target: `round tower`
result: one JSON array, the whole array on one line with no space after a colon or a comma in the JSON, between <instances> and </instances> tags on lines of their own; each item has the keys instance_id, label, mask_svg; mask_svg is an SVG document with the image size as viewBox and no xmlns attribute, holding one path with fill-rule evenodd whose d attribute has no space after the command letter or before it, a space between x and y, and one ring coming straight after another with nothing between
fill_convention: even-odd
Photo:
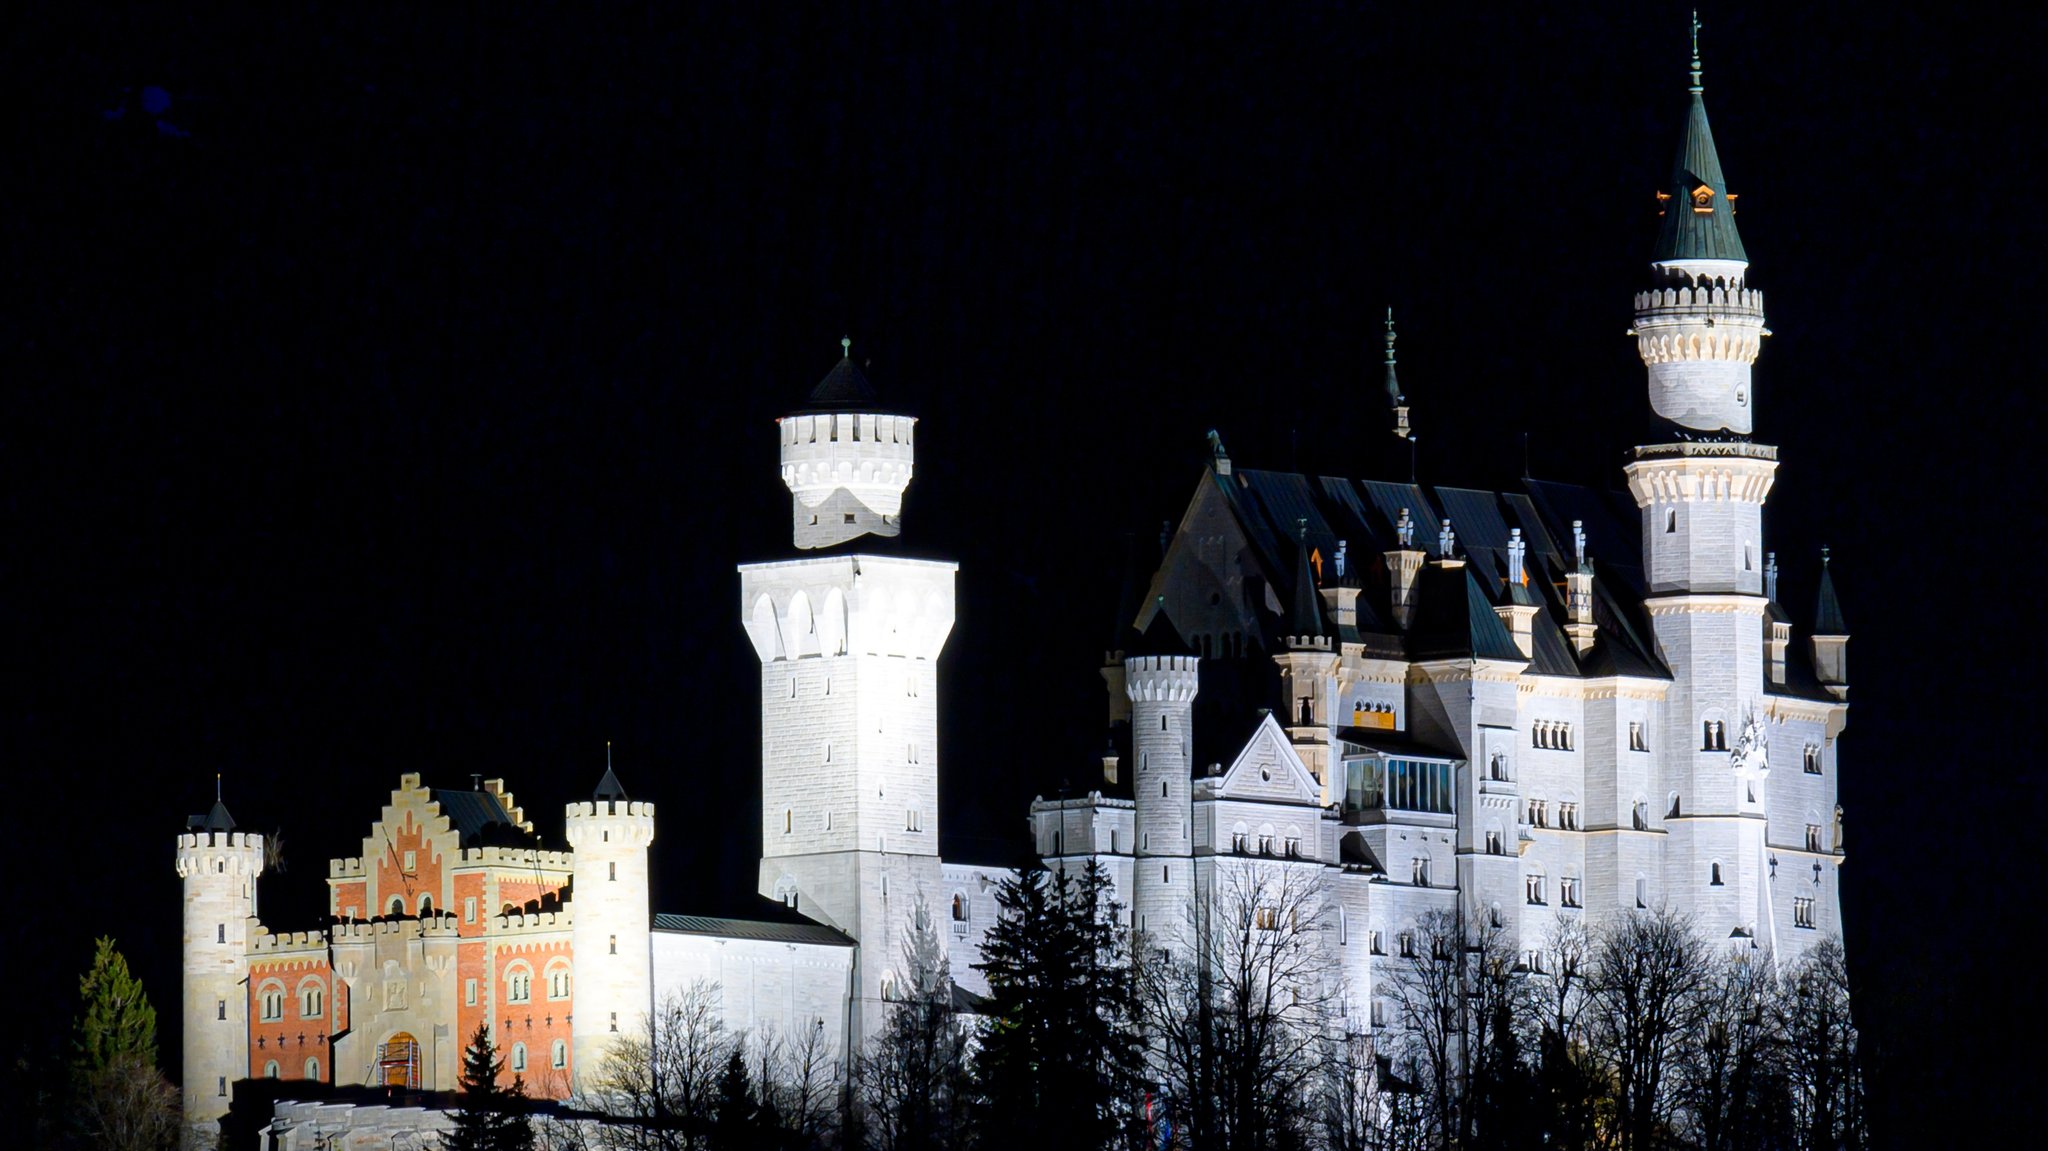
<instances>
[{"instance_id":1,"label":"round tower","mask_svg":"<svg viewBox=\"0 0 2048 1151\"><path fill-rule=\"evenodd\" d=\"M868 382L850 357L850 339L842 339L843 358L811 393L804 409L779 421L781 474L792 495L794 542L799 549L825 548L869 534L886 537L898 536L903 495L913 473L915 418L882 411Z\"/></svg>"},{"instance_id":2,"label":"round tower","mask_svg":"<svg viewBox=\"0 0 2048 1151\"><path fill-rule=\"evenodd\" d=\"M1652 261L1653 287L1636 295L1634 336L1647 371L1653 413L1683 439L1727 436L1746 437L1754 430L1751 372L1765 334L1762 294L1746 287L1747 258L1734 218L1736 196L1728 191L1705 110L1695 27L1688 118L1667 191L1660 192L1660 230Z\"/></svg>"},{"instance_id":3,"label":"round tower","mask_svg":"<svg viewBox=\"0 0 2048 1151\"><path fill-rule=\"evenodd\" d=\"M217 1133L213 1126L228 1111L233 1083L248 1076L248 939L256 908L255 886L265 864L262 836L238 831L224 804L217 799L208 815L191 817L177 844L176 866L183 890L182 1015L182 1108L185 1126L209 1146Z\"/></svg>"},{"instance_id":4,"label":"round tower","mask_svg":"<svg viewBox=\"0 0 2048 1151\"><path fill-rule=\"evenodd\" d=\"M630 801L609 764L591 801L569 803L565 811L566 838L574 853L571 898L573 960L572 1069L575 1091L587 1091L602 1072L605 1053L618 1036L639 1032L652 1007L648 849L654 837L654 804Z\"/></svg>"},{"instance_id":5,"label":"round tower","mask_svg":"<svg viewBox=\"0 0 2048 1151\"><path fill-rule=\"evenodd\" d=\"M1192 754L1192 703L1198 691L1198 658L1192 655L1133 655L1124 664L1125 691L1131 701L1135 842L1132 892L1134 928L1165 947L1180 947L1192 938L1187 918L1193 890L1191 822Z\"/></svg>"}]
</instances>

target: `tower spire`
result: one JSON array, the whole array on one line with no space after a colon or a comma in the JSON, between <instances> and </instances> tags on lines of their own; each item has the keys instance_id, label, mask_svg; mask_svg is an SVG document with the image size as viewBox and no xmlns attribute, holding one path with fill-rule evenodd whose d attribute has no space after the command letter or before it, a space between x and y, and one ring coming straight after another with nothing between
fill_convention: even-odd
<instances>
[{"instance_id":1,"label":"tower spire","mask_svg":"<svg viewBox=\"0 0 2048 1151\"><path fill-rule=\"evenodd\" d=\"M1690 92L1696 95L1703 92L1702 77L1702 64L1699 47L1699 33L1702 27L1695 8L1691 15L1691 61L1690 65L1691 79Z\"/></svg>"},{"instance_id":2,"label":"tower spire","mask_svg":"<svg viewBox=\"0 0 2048 1151\"><path fill-rule=\"evenodd\" d=\"M1384 382L1386 391L1395 416L1394 433L1397 437L1407 439L1411 437L1409 410L1406 400L1397 380L1395 344L1397 337L1393 311L1390 305L1386 310L1384 342Z\"/></svg>"}]
</instances>

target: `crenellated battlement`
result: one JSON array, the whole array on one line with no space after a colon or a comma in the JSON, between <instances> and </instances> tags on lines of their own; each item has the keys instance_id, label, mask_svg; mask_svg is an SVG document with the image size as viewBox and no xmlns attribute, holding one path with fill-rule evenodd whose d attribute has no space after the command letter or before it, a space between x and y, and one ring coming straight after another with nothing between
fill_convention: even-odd
<instances>
[{"instance_id":1,"label":"crenellated battlement","mask_svg":"<svg viewBox=\"0 0 2048 1151\"><path fill-rule=\"evenodd\" d=\"M494 935L568 931L573 925L573 912L569 910L501 913L495 917Z\"/></svg>"},{"instance_id":2,"label":"crenellated battlement","mask_svg":"<svg viewBox=\"0 0 2048 1151\"><path fill-rule=\"evenodd\" d=\"M1678 286L1635 293L1635 310L1638 316L1665 313L1671 314L1716 315L1749 315L1761 320L1763 316L1763 295L1761 291L1747 288L1695 287Z\"/></svg>"},{"instance_id":3,"label":"crenellated battlement","mask_svg":"<svg viewBox=\"0 0 2048 1151\"><path fill-rule=\"evenodd\" d=\"M901 494L911 478L914 466L913 417L864 413L823 413L791 416L779 421L781 469L784 482L805 506L815 507L836 488L860 488L865 498L871 488L883 501L862 500L876 512L894 515L900 508Z\"/></svg>"},{"instance_id":4,"label":"crenellated battlement","mask_svg":"<svg viewBox=\"0 0 2048 1151\"><path fill-rule=\"evenodd\" d=\"M1193 700L1199 686L1197 656L1132 656L1125 660L1125 692L1131 700L1183 703Z\"/></svg>"},{"instance_id":5,"label":"crenellated battlement","mask_svg":"<svg viewBox=\"0 0 2048 1151\"><path fill-rule=\"evenodd\" d=\"M389 917L366 920L343 920L333 924L328 933L333 945L371 944L382 938L395 937L444 938L453 939L459 936L460 924L456 916L443 913L436 913L425 918Z\"/></svg>"},{"instance_id":6,"label":"crenellated battlement","mask_svg":"<svg viewBox=\"0 0 2048 1151\"><path fill-rule=\"evenodd\" d=\"M461 849L456 858L456 869L480 866L515 866L526 870L565 871L574 869L574 853L513 847L493 846L489 847Z\"/></svg>"},{"instance_id":7,"label":"crenellated battlement","mask_svg":"<svg viewBox=\"0 0 2048 1151\"><path fill-rule=\"evenodd\" d=\"M323 930L317 930L276 934L259 927L257 932L250 937L249 946L252 955L283 957L298 953L325 952L329 942L327 932Z\"/></svg>"},{"instance_id":8,"label":"crenellated battlement","mask_svg":"<svg viewBox=\"0 0 2048 1151\"><path fill-rule=\"evenodd\" d=\"M257 833L208 831L183 833L179 836L176 865L179 876L184 879L205 874L261 875L265 865L263 836Z\"/></svg>"}]
</instances>

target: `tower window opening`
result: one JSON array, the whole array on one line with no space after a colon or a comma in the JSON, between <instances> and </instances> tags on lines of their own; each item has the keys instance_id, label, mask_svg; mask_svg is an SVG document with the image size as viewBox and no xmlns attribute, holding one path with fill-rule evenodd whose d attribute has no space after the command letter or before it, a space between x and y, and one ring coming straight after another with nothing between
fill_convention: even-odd
<instances>
[{"instance_id":1,"label":"tower window opening","mask_svg":"<svg viewBox=\"0 0 2048 1151\"><path fill-rule=\"evenodd\" d=\"M1808 744L1803 751L1803 773L1817 775L1822 774L1821 750L1818 746Z\"/></svg>"},{"instance_id":2,"label":"tower window opening","mask_svg":"<svg viewBox=\"0 0 2048 1151\"><path fill-rule=\"evenodd\" d=\"M320 1066L317 1058L308 1058L305 1063L304 1076L307 1080L316 1081L320 1079Z\"/></svg>"},{"instance_id":3,"label":"tower window opening","mask_svg":"<svg viewBox=\"0 0 2048 1151\"><path fill-rule=\"evenodd\" d=\"M225 1076L221 1076L217 1078L217 1096L222 1097L227 1097L227 1081Z\"/></svg>"},{"instance_id":4,"label":"tower window opening","mask_svg":"<svg viewBox=\"0 0 2048 1151\"><path fill-rule=\"evenodd\" d=\"M1721 863L1717 862L1710 863L1710 886L1719 886L1724 885Z\"/></svg>"},{"instance_id":5,"label":"tower window opening","mask_svg":"<svg viewBox=\"0 0 2048 1151\"><path fill-rule=\"evenodd\" d=\"M618 1019L618 1015L615 1011L610 1013L609 1024L609 1030L614 1033L619 1032Z\"/></svg>"},{"instance_id":6,"label":"tower window opening","mask_svg":"<svg viewBox=\"0 0 2048 1151\"><path fill-rule=\"evenodd\" d=\"M1813 852L1819 852L1823 850L1822 830L1820 824L1810 823L1805 825L1805 832L1806 850Z\"/></svg>"},{"instance_id":7,"label":"tower window opening","mask_svg":"<svg viewBox=\"0 0 2048 1151\"><path fill-rule=\"evenodd\" d=\"M608 881L616 881L617 877L617 866L616 862L608 862Z\"/></svg>"},{"instance_id":8,"label":"tower window opening","mask_svg":"<svg viewBox=\"0 0 2048 1151\"><path fill-rule=\"evenodd\" d=\"M1666 534L1675 534L1677 530L1677 517L1675 509L1667 509L1666 526Z\"/></svg>"},{"instance_id":9,"label":"tower window opening","mask_svg":"<svg viewBox=\"0 0 2048 1151\"><path fill-rule=\"evenodd\" d=\"M784 827L783 831L785 835L793 833L793 810L789 809L785 809L784 816Z\"/></svg>"},{"instance_id":10,"label":"tower window opening","mask_svg":"<svg viewBox=\"0 0 2048 1151\"><path fill-rule=\"evenodd\" d=\"M1637 909L1647 909L1647 878L1639 877L1635 881L1635 901Z\"/></svg>"},{"instance_id":11,"label":"tower window opening","mask_svg":"<svg viewBox=\"0 0 2048 1151\"><path fill-rule=\"evenodd\" d=\"M225 924L217 924L217 943L225 943Z\"/></svg>"},{"instance_id":12,"label":"tower window opening","mask_svg":"<svg viewBox=\"0 0 2048 1151\"><path fill-rule=\"evenodd\" d=\"M222 999L217 1001L217 1019L223 1021L227 1020L226 1009L226 1000Z\"/></svg>"},{"instance_id":13,"label":"tower window opening","mask_svg":"<svg viewBox=\"0 0 2048 1151\"><path fill-rule=\"evenodd\" d=\"M1169 782L1165 780L1161 780L1161 792L1162 798L1168 797Z\"/></svg>"},{"instance_id":14,"label":"tower window opening","mask_svg":"<svg viewBox=\"0 0 2048 1151\"><path fill-rule=\"evenodd\" d=\"M615 955L618 953L617 948L617 935L612 935L608 937L609 943L609 954Z\"/></svg>"},{"instance_id":15,"label":"tower window opening","mask_svg":"<svg viewBox=\"0 0 2048 1151\"><path fill-rule=\"evenodd\" d=\"M1168 717L1162 713L1160 727L1162 731L1168 731Z\"/></svg>"},{"instance_id":16,"label":"tower window opening","mask_svg":"<svg viewBox=\"0 0 2048 1151\"><path fill-rule=\"evenodd\" d=\"M956 892L952 898L952 919L956 922L967 922L967 908L964 896Z\"/></svg>"}]
</instances>

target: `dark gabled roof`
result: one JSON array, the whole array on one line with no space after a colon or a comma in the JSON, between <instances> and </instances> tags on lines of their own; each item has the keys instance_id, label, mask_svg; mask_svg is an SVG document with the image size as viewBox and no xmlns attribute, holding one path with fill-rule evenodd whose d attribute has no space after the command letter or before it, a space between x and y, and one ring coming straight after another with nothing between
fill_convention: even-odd
<instances>
[{"instance_id":1,"label":"dark gabled roof","mask_svg":"<svg viewBox=\"0 0 2048 1151\"><path fill-rule=\"evenodd\" d=\"M1337 738L1346 743L1354 744L1382 754L1406 757L1458 760L1466 759L1463 752L1455 748L1430 743L1397 733L1375 728L1345 727L1337 730Z\"/></svg>"},{"instance_id":2,"label":"dark gabled roof","mask_svg":"<svg viewBox=\"0 0 2048 1151\"><path fill-rule=\"evenodd\" d=\"M1822 571L1820 577L1815 620L1815 634L1823 636L1845 636L1849 634L1832 578L1827 554L1824 549Z\"/></svg>"},{"instance_id":3,"label":"dark gabled roof","mask_svg":"<svg viewBox=\"0 0 2048 1151\"><path fill-rule=\"evenodd\" d=\"M798 944L850 947L855 946L855 940L836 929L807 920L775 921L771 920L726 918L656 913L651 924L655 931L683 934Z\"/></svg>"},{"instance_id":4,"label":"dark gabled roof","mask_svg":"<svg viewBox=\"0 0 2048 1151\"><path fill-rule=\"evenodd\" d=\"M1672 173L1652 262L1703 259L1747 261L1736 225L1732 205L1700 91L1696 88L1691 94L1686 123ZM1712 191L1704 210L1695 210L1691 193L1703 185Z\"/></svg>"},{"instance_id":5,"label":"dark gabled roof","mask_svg":"<svg viewBox=\"0 0 2048 1151\"><path fill-rule=\"evenodd\" d=\"M1419 572L1417 593L1418 611L1410 637L1410 655L1417 659L1460 657L1521 661L1525 659L1507 626L1494 611L1492 600L1480 585L1478 575L1471 563L1449 566L1430 563Z\"/></svg>"},{"instance_id":6,"label":"dark gabled roof","mask_svg":"<svg viewBox=\"0 0 2048 1151\"><path fill-rule=\"evenodd\" d=\"M802 410L806 412L836 412L857 411L865 413L878 411L875 391L849 354L841 359L810 393Z\"/></svg>"},{"instance_id":7,"label":"dark gabled roof","mask_svg":"<svg viewBox=\"0 0 2048 1151\"><path fill-rule=\"evenodd\" d=\"M490 792L431 789L430 796L458 832L460 845L465 848L485 846L525 846L533 841L532 835L511 820L498 796Z\"/></svg>"}]
</instances>

